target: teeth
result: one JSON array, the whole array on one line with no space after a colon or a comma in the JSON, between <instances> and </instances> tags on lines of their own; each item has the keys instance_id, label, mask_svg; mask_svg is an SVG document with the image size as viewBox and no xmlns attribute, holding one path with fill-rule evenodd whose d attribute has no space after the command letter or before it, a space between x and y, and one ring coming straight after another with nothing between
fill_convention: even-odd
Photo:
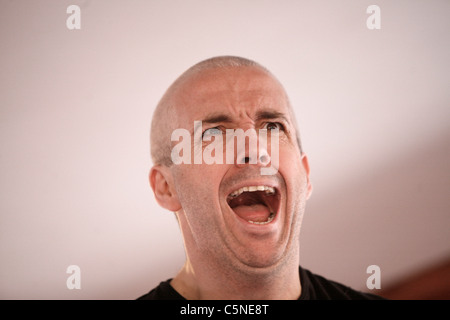
<instances>
[{"instance_id":1,"label":"teeth","mask_svg":"<svg viewBox=\"0 0 450 320\"><path fill-rule=\"evenodd\" d=\"M239 189L232 192L229 196L233 198L238 196L244 192L250 192L261 191L265 191L266 194L270 195L274 195L275 193L275 189L272 187L261 185L259 186L249 186L243 187ZM253 222L256 223L258 222Z\"/></svg>"}]
</instances>

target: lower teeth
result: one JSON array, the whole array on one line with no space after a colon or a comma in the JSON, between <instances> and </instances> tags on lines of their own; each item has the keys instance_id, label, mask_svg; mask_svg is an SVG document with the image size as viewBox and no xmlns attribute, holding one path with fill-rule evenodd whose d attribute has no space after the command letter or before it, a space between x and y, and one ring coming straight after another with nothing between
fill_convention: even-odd
<instances>
[{"instance_id":1,"label":"lower teeth","mask_svg":"<svg viewBox=\"0 0 450 320\"><path fill-rule=\"evenodd\" d=\"M268 217L267 221L259 222L257 222L249 220L248 222L254 224L262 225L270 223L274 219L275 215L274 213L270 213L269 217Z\"/></svg>"}]
</instances>

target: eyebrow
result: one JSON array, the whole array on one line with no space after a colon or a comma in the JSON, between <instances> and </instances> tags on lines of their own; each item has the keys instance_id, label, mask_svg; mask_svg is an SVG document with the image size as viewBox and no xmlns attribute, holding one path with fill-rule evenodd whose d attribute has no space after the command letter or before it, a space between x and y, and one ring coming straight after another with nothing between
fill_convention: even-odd
<instances>
[{"instance_id":1,"label":"eyebrow","mask_svg":"<svg viewBox=\"0 0 450 320\"><path fill-rule=\"evenodd\" d=\"M276 119L280 119L284 120L288 125L290 123L288 119L284 113L273 110L267 109L269 110L261 110L256 113L255 119L256 121ZM204 119L200 120L204 123L214 124L217 123L232 123L233 119L229 115L222 113L213 113L209 115L207 115ZM198 128L194 128L193 133L195 134L200 127L196 127Z\"/></svg>"},{"instance_id":2,"label":"eyebrow","mask_svg":"<svg viewBox=\"0 0 450 320\"><path fill-rule=\"evenodd\" d=\"M271 119L283 119L285 122L290 123L288 119L285 115L284 113L273 110L261 110L256 113L256 121Z\"/></svg>"},{"instance_id":3,"label":"eyebrow","mask_svg":"<svg viewBox=\"0 0 450 320\"><path fill-rule=\"evenodd\" d=\"M232 119L228 115L220 113L216 113L208 116L206 118L202 120L202 122L207 123L221 123L223 122L228 123L232 122Z\"/></svg>"},{"instance_id":4,"label":"eyebrow","mask_svg":"<svg viewBox=\"0 0 450 320\"><path fill-rule=\"evenodd\" d=\"M269 119L282 119L289 123L288 119L287 118L284 113L273 110L261 110L256 113L256 121L264 120ZM229 123L233 121L231 117L225 114L221 113L216 113L209 115L201 121L207 123L219 123L223 122L225 123Z\"/></svg>"}]
</instances>

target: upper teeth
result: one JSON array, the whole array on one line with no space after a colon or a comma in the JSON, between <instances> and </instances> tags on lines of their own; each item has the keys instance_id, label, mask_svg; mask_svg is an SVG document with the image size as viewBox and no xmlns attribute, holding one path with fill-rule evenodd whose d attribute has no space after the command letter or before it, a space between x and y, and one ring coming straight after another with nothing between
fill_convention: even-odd
<instances>
[{"instance_id":1,"label":"upper teeth","mask_svg":"<svg viewBox=\"0 0 450 320\"><path fill-rule=\"evenodd\" d=\"M265 191L266 194L271 195L275 194L275 190L273 187L261 185L259 186L246 186L232 192L229 196L232 197L236 197L243 193L244 192L250 192L261 191Z\"/></svg>"}]
</instances>

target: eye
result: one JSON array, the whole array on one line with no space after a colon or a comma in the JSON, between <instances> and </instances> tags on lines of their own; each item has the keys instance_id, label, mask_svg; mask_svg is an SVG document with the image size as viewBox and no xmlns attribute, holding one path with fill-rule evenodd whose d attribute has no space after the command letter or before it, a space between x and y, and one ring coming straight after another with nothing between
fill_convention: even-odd
<instances>
[{"instance_id":1,"label":"eye","mask_svg":"<svg viewBox=\"0 0 450 320\"><path fill-rule=\"evenodd\" d=\"M202 138L206 137L210 137L220 135L222 134L222 130L218 127L215 127L207 129L202 133Z\"/></svg>"},{"instance_id":2,"label":"eye","mask_svg":"<svg viewBox=\"0 0 450 320\"><path fill-rule=\"evenodd\" d=\"M263 129L267 129L269 131L277 129L280 131L284 131L284 127L281 123L275 122L267 122L263 127Z\"/></svg>"}]
</instances>

